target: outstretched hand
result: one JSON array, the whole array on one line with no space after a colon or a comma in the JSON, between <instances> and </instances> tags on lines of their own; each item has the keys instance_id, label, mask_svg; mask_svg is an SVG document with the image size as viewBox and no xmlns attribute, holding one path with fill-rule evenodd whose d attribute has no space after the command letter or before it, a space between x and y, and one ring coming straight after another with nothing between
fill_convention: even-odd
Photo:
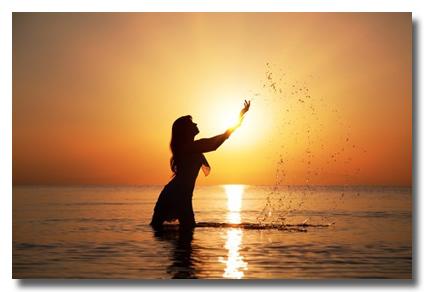
<instances>
[{"instance_id":1,"label":"outstretched hand","mask_svg":"<svg viewBox=\"0 0 425 292\"><path fill-rule=\"evenodd\" d=\"M244 106L242 110L240 111L240 115L237 124L236 124L232 127L229 129L231 133L241 126L243 120L246 113L247 112L249 111L250 105L250 101L245 100L244 102Z\"/></svg>"},{"instance_id":2,"label":"outstretched hand","mask_svg":"<svg viewBox=\"0 0 425 292\"><path fill-rule=\"evenodd\" d=\"M244 117L245 113L249 111L250 105L250 101L245 100L244 103L244 108L241 110L240 115L241 120Z\"/></svg>"}]
</instances>

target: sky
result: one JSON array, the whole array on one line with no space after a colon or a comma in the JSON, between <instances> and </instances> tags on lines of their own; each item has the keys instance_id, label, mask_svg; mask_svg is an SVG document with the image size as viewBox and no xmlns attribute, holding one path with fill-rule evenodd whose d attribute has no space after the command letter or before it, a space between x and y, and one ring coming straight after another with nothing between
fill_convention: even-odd
<instances>
[{"instance_id":1,"label":"sky","mask_svg":"<svg viewBox=\"0 0 425 292\"><path fill-rule=\"evenodd\" d=\"M66 185L83 184L166 184L171 177L169 142L173 120L189 113L200 129L197 139L221 134L231 126L246 98L253 101L242 126L216 151L206 154L212 169L208 178L199 173L198 184L261 184L380 185L411 186L412 166L412 19L409 13L13 13L13 183Z\"/></svg>"}]
</instances>

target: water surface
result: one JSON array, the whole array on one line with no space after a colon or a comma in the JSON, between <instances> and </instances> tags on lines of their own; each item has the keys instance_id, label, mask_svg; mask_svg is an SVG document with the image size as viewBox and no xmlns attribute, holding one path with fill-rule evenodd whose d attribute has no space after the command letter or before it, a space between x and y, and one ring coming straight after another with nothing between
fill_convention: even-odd
<instances>
[{"instance_id":1,"label":"water surface","mask_svg":"<svg viewBox=\"0 0 425 292\"><path fill-rule=\"evenodd\" d=\"M161 188L157 186L123 187L13 187L13 278L66 278L159 279L180 278L223 279L269 279L412 278L411 188L361 187L302 187L283 189L271 197L272 206L261 215L272 215L265 220L282 217L273 223L299 224L304 223L314 226L295 230L227 228L196 228L193 233L173 231L154 233L148 225L153 207ZM246 223L257 223L270 192L270 186L219 186L197 187L194 194L194 209L197 222ZM329 224L329 227L314 227L315 224Z\"/></svg>"}]
</instances>

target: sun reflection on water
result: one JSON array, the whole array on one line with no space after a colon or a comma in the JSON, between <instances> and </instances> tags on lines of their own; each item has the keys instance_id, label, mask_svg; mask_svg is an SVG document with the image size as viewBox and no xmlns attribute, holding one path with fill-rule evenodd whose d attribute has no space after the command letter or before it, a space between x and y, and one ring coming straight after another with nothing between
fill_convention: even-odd
<instances>
[{"instance_id":1,"label":"sun reflection on water","mask_svg":"<svg viewBox=\"0 0 425 292\"><path fill-rule=\"evenodd\" d=\"M233 278L240 279L244 277L244 271L248 269L248 264L244 261L244 257L240 255L240 248L243 236L243 230L240 228L232 228L227 230L225 247L228 251L227 258L225 259L221 258L220 261L226 265L223 275L224 278ZM237 224L241 222L240 212L242 203L242 198L244 190L244 185L225 185L224 187L227 197L227 205L228 211L227 218L229 222Z\"/></svg>"},{"instance_id":2,"label":"sun reflection on water","mask_svg":"<svg viewBox=\"0 0 425 292\"><path fill-rule=\"evenodd\" d=\"M224 187L227 197L227 206L228 210L227 217L229 223L241 223L240 213L242 202L242 198L244 190L244 185L224 185Z\"/></svg>"}]
</instances>

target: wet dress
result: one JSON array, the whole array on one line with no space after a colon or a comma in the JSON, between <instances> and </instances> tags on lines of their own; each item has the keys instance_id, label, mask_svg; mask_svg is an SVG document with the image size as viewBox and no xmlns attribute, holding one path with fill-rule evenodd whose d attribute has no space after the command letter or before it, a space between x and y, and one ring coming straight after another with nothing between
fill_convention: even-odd
<instances>
[{"instance_id":1,"label":"wet dress","mask_svg":"<svg viewBox=\"0 0 425 292\"><path fill-rule=\"evenodd\" d=\"M160 194L155 206L152 218L151 225L156 228L161 227L164 221L173 221L178 219L180 226L192 228L196 226L192 203L193 192L197 176L202 166L205 176L209 174L210 167L203 153L216 150L230 135L230 130L223 134L210 138L197 140L186 146L183 153L180 154L178 165L179 165L177 173L173 178L163 189Z\"/></svg>"}]
</instances>

